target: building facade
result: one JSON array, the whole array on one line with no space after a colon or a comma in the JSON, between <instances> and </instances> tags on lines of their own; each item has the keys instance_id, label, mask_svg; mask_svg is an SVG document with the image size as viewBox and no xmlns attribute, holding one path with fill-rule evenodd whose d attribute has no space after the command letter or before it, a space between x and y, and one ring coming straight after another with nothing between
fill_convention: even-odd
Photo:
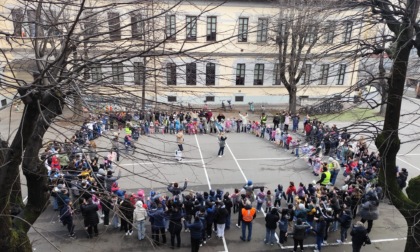
<instances>
[{"instance_id":1,"label":"building facade","mask_svg":"<svg viewBox=\"0 0 420 252\"><path fill-rule=\"evenodd\" d=\"M3 0L2 14L7 17L1 24L5 29L18 38L13 51L7 49L9 60L36 59L30 44L40 35L38 23L51 23L43 26L42 36L64 37L71 30L71 24L76 23L73 31L74 40L83 39L72 57L83 59L87 66L76 78L91 87L89 92L101 94L112 85L134 94L135 99L144 96L150 101L179 104L201 104L205 102L217 104L229 100L236 104L258 103L275 104L288 103L288 93L281 79L278 39L286 33L301 32L307 41L296 67L304 71L297 85L297 96L317 97L342 93L357 82L358 63L344 52L354 50L357 46L351 41L360 39L364 33L361 20L351 20L352 15L361 10L349 8L331 13L313 14L324 8L314 4L311 17L305 16L303 30L295 31L287 25L296 22L302 17L296 14L292 20L289 13L301 11L299 5L288 5L289 1L218 1L148 1L125 4L120 1L90 1L80 14L80 20L75 20L79 8L69 6L61 13L62 5L44 12L41 19L37 20L35 5L21 6L15 1ZM23 67L14 72L29 83L31 74ZM13 75L3 59L0 63L6 77ZM1 45L3 49L9 48L9 42L2 38ZM330 5L336 1L325 1ZM61 20L73 20L66 23ZM291 53L297 48L290 48Z\"/></svg>"}]
</instances>

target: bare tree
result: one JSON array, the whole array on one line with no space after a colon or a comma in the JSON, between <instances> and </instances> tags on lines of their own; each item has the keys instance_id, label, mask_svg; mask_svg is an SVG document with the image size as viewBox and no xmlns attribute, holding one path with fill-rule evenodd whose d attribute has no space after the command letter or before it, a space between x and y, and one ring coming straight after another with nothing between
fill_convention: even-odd
<instances>
[{"instance_id":1,"label":"bare tree","mask_svg":"<svg viewBox=\"0 0 420 252\"><path fill-rule=\"evenodd\" d=\"M406 220L408 226L407 235L407 240L405 251L418 251L420 248L420 234L418 200L418 196L416 196L419 181L418 178L410 180L406 196L397 184L395 172L396 162L396 156L400 148L401 143L399 137L401 106L406 78L408 64L411 50L415 47L420 57L420 30L418 18L418 14L420 3L418 0L394 1L383 0L381 1L371 1L371 8L372 14L384 21L393 35L393 42L386 50L389 56L392 60L392 69L389 77L387 80L388 84L386 104L387 104L382 132L376 136L375 143L382 156L382 164L383 168L380 173L380 180L386 189L387 195Z\"/></svg>"},{"instance_id":2,"label":"bare tree","mask_svg":"<svg viewBox=\"0 0 420 252\"><path fill-rule=\"evenodd\" d=\"M275 37L278 53L278 68L279 80L287 90L289 95L289 109L292 113L296 113L297 101L297 93L299 89L303 89L315 81L321 83L321 85L329 85L327 76L332 75L328 64L321 66L319 78L314 77L315 69L311 69L312 65L307 63L317 63L323 61L329 61L334 64L346 59L353 49L349 47L351 40L351 31L353 27L354 18L351 9L347 3L338 3L334 1L297 1L280 1L280 13L278 19L278 24L274 26L276 37ZM336 74L337 76L342 75L347 71L343 64ZM339 51L343 48L347 49L343 51ZM343 83L343 79L338 81Z\"/></svg>"},{"instance_id":3,"label":"bare tree","mask_svg":"<svg viewBox=\"0 0 420 252\"><path fill-rule=\"evenodd\" d=\"M182 47L175 51L165 49L165 42L173 40L178 33L185 32L185 25L180 29L173 29L169 20L182 1L175 2L171 4L155 1L92 2L88 1L39 1L17 1L7 5L10 15L1 16L1 21L13 24L13 31L0 32L9 43L10 49L1 53L6 57L6 66L12 74L3 76L2 88L8 92L18 93L16 100L22 100L24 107L20 125L10 142L1 141L0 164L0 224L3 230L0 234L0 251L29 251L33 249L26 233L44 210L50 195L48 185L47 171L38 155L44 143L45 132L54 127L56 121L62 114L64 107L72 109L76 115L82 115L85 107L90 112L111 103L123 108L132 108L136 106L136 101L142 99L141 108L145 108L145 103L157 101L157 80L165 69L158 65L160 57L182 55L195 50L194 46L186 48ZM17 73L24 70L15 68L6 54L11 53L14 48L23 51L22 58L34 64L35 69L31 69L33 80L23 79ZM28 191L27 203L23 205L20 178L20 170L26 178ZM219 6L215 5L199 10L203 13ZM152 84L146 87L145 82L148 78ZM19 212L10 210L21 207Z\"/></svg>"}]
</instances>

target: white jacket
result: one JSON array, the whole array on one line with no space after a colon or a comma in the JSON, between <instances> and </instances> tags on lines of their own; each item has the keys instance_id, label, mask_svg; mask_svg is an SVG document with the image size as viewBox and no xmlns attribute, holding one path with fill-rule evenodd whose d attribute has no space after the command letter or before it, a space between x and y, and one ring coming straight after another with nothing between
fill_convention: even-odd
<instances>
[{"instance_id":1,"label":"white jacket","mask_svg":"<svg viewBox=\"0 0 420 252\"><path fill-rule=\"evenodd\" d=\"M133 220L138 222L139 221L145 220L147 216L147 211L144 207L143 209L143 202L141 201L137 201L136 203L136 207L133 213Z\"/></svg>"}]
</instances>

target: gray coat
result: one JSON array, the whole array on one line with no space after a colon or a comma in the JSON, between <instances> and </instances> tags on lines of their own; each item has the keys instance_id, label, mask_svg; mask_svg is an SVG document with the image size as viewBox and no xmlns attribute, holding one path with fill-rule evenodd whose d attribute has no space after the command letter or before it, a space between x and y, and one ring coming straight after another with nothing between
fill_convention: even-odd
<instances>
[{"instance_id":1,"label":"gray coat","mask_svg":"<svg viewBox=\"0 0 420 252\"><path fill-rule=\"evenodd\" d=\"M221 147L225 147L226 143L226 141L227 137L223 136L219 136L219 146Z\"/></svg>"},{"instance_id":2,"label":"gray coat","mask_svg":"<svg viewBox=\"0 0 420 252\"><path fill-rule=\"evenodd\" d=\"M369 200L371 201L367 201L359 206L360 213L359 211L361 217L366 220L377 220L379 216L379 213L378 208L379 202L374 200Z\"/></svg>"}]
</instances>

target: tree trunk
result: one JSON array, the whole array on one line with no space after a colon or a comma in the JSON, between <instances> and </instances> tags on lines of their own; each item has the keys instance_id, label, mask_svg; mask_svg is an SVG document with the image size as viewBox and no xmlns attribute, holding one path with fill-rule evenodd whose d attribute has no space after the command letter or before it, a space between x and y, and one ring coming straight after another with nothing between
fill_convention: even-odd
<instances>
[{"instance_id":1,"label":"tree trunk","mask_svg":"<svg viewBox=\"0 0 420 252\"><path fill-rule=\"evenodd\" d=\"M75 95L74 100L73 98L74 103L73 110L73 115L72 120L75 121L81 121L84 116L84 112L83 108L82 99L79 95Z\"/></svg>"},{"instance_id":2,"label":"tree trunk","mask_svg":"<svg viewBox=\"0 0 420 252\"><path fill-rule=\"evenodd\" d=\"M412 43L409 38L408 32L403 32L400 36L397 42L397 49L391 73L391 77L388 80L388 97L383 130L375 139L375 143L382 157L382 168L379 175L380 182L386 191L386 194L395 206L405 218L408 225L407 241L405 249L406 252L416 251L420 251L420 245L414 241L420 241L419 220L420 211L416 203L409 199L402 191L397 184L396 179L396 156L400 148L400 142L398 134L402 99L406 74L410 51L412 47Z\"/></svg>"},{"instance_id":3,"label":"tree trunk","mask_svg":"<svg viewBox=\"0 0 420 252\"><path fill-rule=\"evenodd\" d=\"M47 185L47 173L46 169L39 161L39 151L42 146L42 139L52 120L58 115L62 113L63 102L58 93L52 94L48 94L41 98L44 101L38 104L38 100L34 100L30 103L26 104L21 123L13 141L6 153L5 157L0 160L3 167L0 172L2 182L0 193L0 204L1 206L0 223L2 230L0 233L0 251L23 252L32 251L32 247L27 235L30 228L45 208L49 195ZM28 193L28 202L21 212L15 217L11 215L10 211L12 190L14 183L20 185L19 167L21 163L27 181ZM43 108L42 113L39 109L39 106ZM41 112L44 116L39 116Z\"/></svg>"},{"instance_id":4,"label":"tree trunk","mask_svg":"<svg viewBox=\"0 0 420 252\"><path fill-rule=\"evenodd\" d=\"M295 85L291 85L290 92L288 89L289 93L289 110L291 113L292 114L296 114L297 100L297 95L296 93L297 89Z\"/></svg>"},{"instance_id":5,"label":"tree trunk","mask_svg":"<svg viewBox=\"0 0 420 252\"><path fill-rule=\"evenodd\" d=\"M381 116L385 116L385 114L387 106L387 93L384 89L384 87L381 87L382 91L380 92L381 96L381 102L379 114ZM379 90L378 91L379 93Z\"/></svg>"},{"instance_id":6,"label":"tree trunk","mask_svg":"<svg viewBox=\"0 0 420 252\"><path fill-rule=\"evenodd\" d=\"M16 187L15 183L20 185L20 171L19 167L21 163L24 149L25 150L36 123L39 112L35 105L37 101L29 99L30 96L28 96L29 103L26 104L22 115L22 119L17 132L11 144L5 153L0 172L0 204L1 208L0 213L0 226L2 230L0 233L0 251L31 251L32 249L28 239L26 233L18 229L14 229L12 223L11 208L13 201L18 202L19 200L19 193L15 192L13 197L12 189Z\"/></svg>"}]
</instances>

